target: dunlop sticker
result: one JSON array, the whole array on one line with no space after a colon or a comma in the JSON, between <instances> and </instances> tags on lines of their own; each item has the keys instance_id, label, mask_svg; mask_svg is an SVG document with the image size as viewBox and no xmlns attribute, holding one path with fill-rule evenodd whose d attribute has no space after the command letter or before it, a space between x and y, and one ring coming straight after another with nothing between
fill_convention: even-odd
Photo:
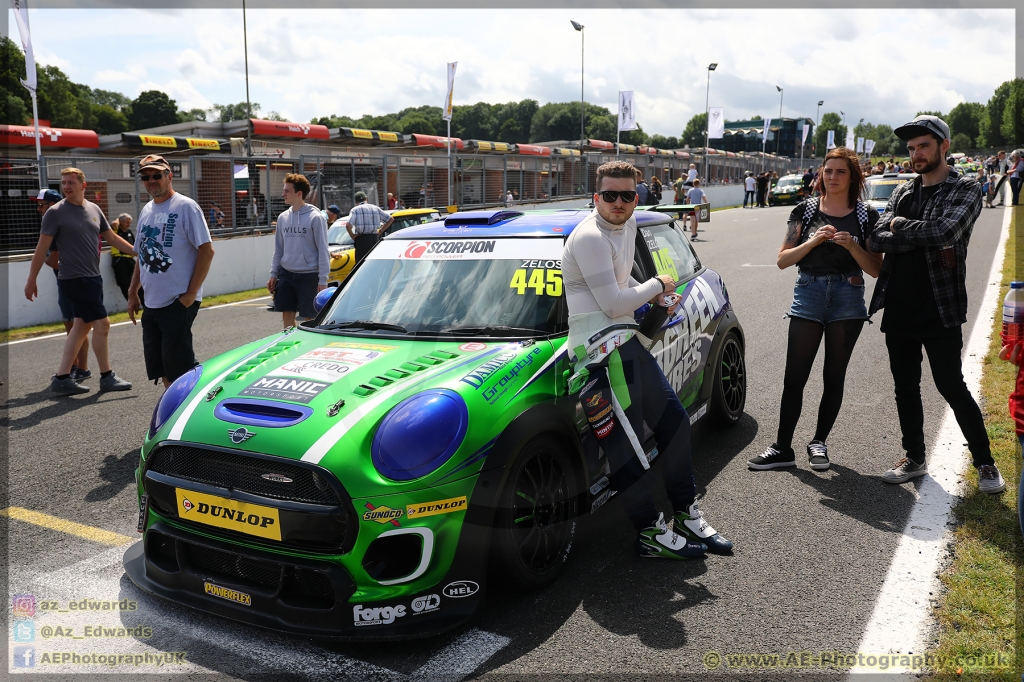
<instances>
[{"instance_id":1,"label":"dunlop sticker","mask_svg":"<svg viewBox=\"0 0 1024 682\"><path fill-rule=\"evenodd\" d=\"M274 540L281 541L279 514L277 509L183 489L176 488L177 507L178 517L183 520L195 522Z\"/></svg>"},{"instance_id":2,"label":"dunlop sticker","mask_svg":"<svg viewBox=\"0 0 1024 682\"><path fill-rule=\"evenodd\" d=\"M423 503L411 504L407 506L406 513L410 519L444 514L465 510L467 503L467 499L464 495L459 497Z\"/></svg>"},{"instance_id":3,"label":"dunlop sticker","mask_svg":"<svg viewBox=\"0 0 1024 682\"><path fill-rule=\"evenodd\" d=\"M215 585L208 582L204 582L204 590L206 594L223 599L241 604L247 606L251 606L251 596L245 593Z\"/></svg>"}]
</instances>

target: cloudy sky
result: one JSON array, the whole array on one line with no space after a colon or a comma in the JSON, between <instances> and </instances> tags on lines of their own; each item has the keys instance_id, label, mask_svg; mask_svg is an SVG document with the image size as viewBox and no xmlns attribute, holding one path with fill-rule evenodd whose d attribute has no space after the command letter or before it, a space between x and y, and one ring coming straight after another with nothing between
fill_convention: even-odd
<instances>
[{"instance_id":1,"label":"cloudy sky","mask_svg":"<svg viewBox=\"0 0 1024 682\"><path fill-rule=\"evenodd\" d=\"M570 18L585 25L585 92L587 100L615 109L618 90L635 90L638 121L648 133L679 135L691 116L704 110L708 63L720 64L711 79L710 106L724 106L727 120L779 113L777 85L784 88L783 116L815 116L817 100L826 100L821 112L845 110L847 121L900 124L922 109L947 111L961 101L987 102L997 84L1014 77L1013 10L928 9L834 10L651 10L250 10L247 14L251 100L296 122L327 114L382 114L424 104L440 105L444 97L446 61L459 61L454 103L497 102L533 98L541 102L578 100L580 93L580 35L570 27ZM74 81L135 96L145 89L161 89L176 99L181 109L245 100L242 16L240 10L63 10L30 9L37 61L60 66ZM9 24L17 39L13 15Z\"/></svg>"}]
</instances>

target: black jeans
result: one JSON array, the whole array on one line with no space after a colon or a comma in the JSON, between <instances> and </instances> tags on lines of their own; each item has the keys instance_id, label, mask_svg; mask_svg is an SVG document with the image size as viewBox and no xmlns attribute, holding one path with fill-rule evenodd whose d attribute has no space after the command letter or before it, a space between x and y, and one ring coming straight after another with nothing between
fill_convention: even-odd
<instances>
[{"instance_id":1,"label":"black jeans","mask_svg":"<svg viewBox=\"0 0 1024 682\"><path fill-rule=\"evenodd\" d=\"M661 473L668 497L676 512L685 511L697 496L690 447L690 424L688 415L655 359L635 337L618 349L624 378L631 403L624 410L630 428L642 443L645 423L653 430L659 453L657 461L662 463ZM620 423L611 406L611 389L607 368L598 368L591 376L592 380L579 397L592 432L607 456L611 470L610 479L612 489L616 491L637 531L652 525L658 515L651 487L653 478L640 462L624 425Z\"/></svg>"},{"instance_id":2,"label":"black jeans","mask_svg":"<svg viewBox=\"0 0 1024 682\"><path fill-rule=\"evenodd\" d=\"M1011 205L1018 205L1022 184L1022 179L1011 177L1009 179L1011 190Z\"/></svg>"},{"instance_id":3,"label":"black jeans","mask_svg":"<svg viewBox=\"0 0 1024 682\"><path fill-rule=\"evenodd\" d=\"M934 382L938 391L951 408L971 451L974 466L994 464L982 412L965 384L962 373L961 354L963 344L962 333L953 335L925 338L885 334L891 371L895 386L895 397L902 434L902 445L910 459L923 462L925 455L925 445L923 428L924 420L920 386L922 371L922 346L927 353Z\"/></svg>"},{"instance_id":4,"label":"black jeans","mask_svg":"<svg viewBox=\"0 0 1024 682\"><path fill-rule=\"evenodd\" d=\"M744 208L748 205L749 200L749 205L753 207L755 204L755 196L756 192L751 190L745 190L744 201Z\"/></svg>"}]
</instances>

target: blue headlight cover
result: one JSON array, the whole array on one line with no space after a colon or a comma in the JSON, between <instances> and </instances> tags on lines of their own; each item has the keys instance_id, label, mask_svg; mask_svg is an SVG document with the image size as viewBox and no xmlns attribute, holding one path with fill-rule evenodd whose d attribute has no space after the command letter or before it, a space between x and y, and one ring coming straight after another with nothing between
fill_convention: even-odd
<instances>
[{"instance_id":1,"label":"blue headlight cover","mask_svg":"<svg viewBox=\"0 0 1024 682\"><path fill-rule=\"evenodd\" d=\"M181 376L172 383L158 401L152 416L149 434L151 438L161 428L188 396L197 384L202 373L202 366L198 365Z\"/></svg>"},{"instance_id":2,"label":"blue headlight cover","mask_svg":"<svg viewBox=\"0 0 1024 682\"><path fill-rule=\"evenodd\" d=\"M433 472L448 460L461 445L468 427L468 410L462 397L453 391L445 389L435 389L425 391L403 401L386 415L376 432L371 446L371 457L376 470L388 479L400 481L413 480Z\"/></svg>"}]
</instances>

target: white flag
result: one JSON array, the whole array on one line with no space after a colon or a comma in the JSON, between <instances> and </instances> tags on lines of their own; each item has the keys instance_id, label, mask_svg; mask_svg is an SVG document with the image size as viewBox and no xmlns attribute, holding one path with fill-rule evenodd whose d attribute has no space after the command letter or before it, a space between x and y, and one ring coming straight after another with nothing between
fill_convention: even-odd
<instances>
[{"instance_id":1,"label":"white flag","mask_svg":"<svg viewBox=\"0 0 1024 682\"><path fill-rule=\"evenodd\" d=\"M720 107L709 108L709 114L708 135L709 139L717 139L724 138L725 125L724 118L724 108Z\"/></svg>"},{"instance_id":2,"label":"white flag","mask_svg":"<svg viewBox=\"0 0 1024 682\"><path fill-rule=\"evenodd\" d=\"M826 149L831 149L836 147L835 142L835 130L827 130L827 140Z\"/></svg>"},{"instance_id":3,"label":"white flag","mask_svg":"<svg viewBox=\"0 0 1024 682\"><path fill-rule=\"evenodd\" d=\"M858 154L865 152L865 138L861 137L857 137L857 146L856 150Z\"/></svg>"},{"instance_id":4,"label":"white flag","mask_svg":"<svg viewBox=\"0 0 1024 682\"><path fill-rule=\"evenodd\" d=\"M855 135L852 130L848 129L847 131L845 145L846 148L853 150L855 145Z\"/></svg>"},{"instance_id":5,"label":"white flag","mask_svg":"<svg viewBox=\"0 0 1024 682\"><path fill-rule=\"evenodd\" d=\"M453 89L456 70L457 62L452 62L447 64L447 92L443 109L442 120L451 121L452 117L453 95Z\"/></svg>"},{"instance_id":6,"label":"white flag","mask_svg":"<svg viewBox=\"0 0 1024 682\"><path fill-rule=\"evenodd\" d=\"M802 139L801 144L804 144L809 133L810 127L810 123L804 122L802 134Z\"/></svg>"},{"instance_id":7,"label":"white flag","mask_svg":"<svg viewBox=\"0 0 1024 682\"><path fill-rule=\"evenodd\" d=\"M35 92L37 88L37 78L34 55L28 23L28 11L27 7L23 6L21 0L12 0L12 6L17 23L25 55L26 69L26 79L21 81L24 86L31 91Z\"/></svg>"},{"instance_id":8,"label":"white flag","mask_svg":"<svg viewBox=\"0 0 1024 682\"><path fill-rule=\"evenodd\" d=\"M871 154L875 146L875 141L868 138L865 142L865 152L868 156Z\"/></svg>"},{"instance_id":9,"label":"white flag","mask_svg":"<svg viewBox=\"0 0 1024 682\"><path fill-rule=\"evenodd\" d=\"M635 107L633 97L633 91L619 91L619 103L618 130L622 131L637 130Z\"/></svg>"},{"instance_id":10,"label":"white flag","mask_svg":"<svg viewBox=\"0 0 1024 682\"><path fill-rule=\"evenodd\" d=\"M763 143L767 141L769 133L770 119L765 119L764 123L763 134L762 139L763 137Z\"/></svg>"}]
</instances>

